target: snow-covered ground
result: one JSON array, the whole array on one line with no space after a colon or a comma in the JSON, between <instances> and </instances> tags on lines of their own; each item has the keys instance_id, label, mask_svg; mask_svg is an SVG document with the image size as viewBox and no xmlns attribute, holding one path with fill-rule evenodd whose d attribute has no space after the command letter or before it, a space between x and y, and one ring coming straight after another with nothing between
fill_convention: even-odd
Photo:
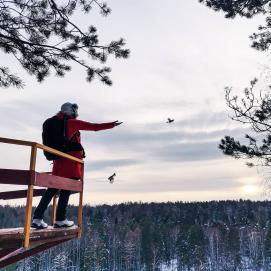
<instances>
[{"instance_id":1,"label":"snow-covered ground","mask_svg":"<svg viewBox=\"0 0 271 271\"><path fill-rule=\"evenodd\" d=\"M160 268L161 271L175 271L179 270L177 268L177 260L175 259L171 261L169 265L162 264Z\"/></svg>"}]
</instances>

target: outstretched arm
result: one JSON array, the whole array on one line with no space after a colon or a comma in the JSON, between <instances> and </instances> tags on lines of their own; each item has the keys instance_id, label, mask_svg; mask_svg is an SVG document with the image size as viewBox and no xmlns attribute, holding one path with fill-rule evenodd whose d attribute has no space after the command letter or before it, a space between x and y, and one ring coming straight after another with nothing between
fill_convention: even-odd
<instances>
[{"instance_id":1,"label":"outstretched arm","mask_svg":"<svg viewBox=\"0 0 271 271\"><path fill-rule=\"evenodd\" d=\"M96 123L92 123L80 120L74 119L69 119L68 122L67 133L68 137L70 137L77 131L82 130L93 131L97 131L101 130L110 129L121 123L117 122L101 123L100 124Z\"/></svg>"}]
</instances>

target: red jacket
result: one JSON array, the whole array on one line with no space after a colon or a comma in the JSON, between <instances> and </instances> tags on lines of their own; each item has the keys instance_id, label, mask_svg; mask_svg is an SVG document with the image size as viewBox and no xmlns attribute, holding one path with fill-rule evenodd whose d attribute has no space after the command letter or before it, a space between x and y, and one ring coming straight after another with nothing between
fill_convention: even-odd
<instances>
[{"instance_id":1,"label":"red jacket","mask_svg":"<svg viewBox=\"0 0 271 271\"><path fill-rule=\"evenodd\" d=\"M110 129L114 127L114 122L107 123L103 123L99 124L87 122L75 119L68 119L66 128L67 133L66 138L68 140L72 140L79 143L81 142L79 130L93 131L97 131L101 130ZM82 173L81 170L81 164L65 158L58 158L60 159L54 160L53 165L52 174L58 176L69 178L73 178L78 179L80 178ZM83 158L83 151L72 151L67 153L78 158L81 159ZM60 112L57 116L60 118L63 118L63 114Z\"/></svg>"}]
</instances>

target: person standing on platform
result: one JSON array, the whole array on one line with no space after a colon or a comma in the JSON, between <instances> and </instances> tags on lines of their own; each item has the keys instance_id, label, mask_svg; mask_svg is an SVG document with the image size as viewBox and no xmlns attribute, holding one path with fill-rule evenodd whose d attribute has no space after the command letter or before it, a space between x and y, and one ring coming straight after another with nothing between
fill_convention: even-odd
<instances>
[{"instance_id":1,"label":"person standing on platform","mask_svg":"<svg viewBox=\"0 0 271 271\"><path fill-rule=\"evenodd\" d=\"M114 128L116 126L120 125L122 122L117 121L105 123L92 123L76 119L78 116L78 106L79 105L67 102L62 105L59 113L45 121L43 125L43 143L49 146L64 152L77 158L82 159L85 157L85 152L81 144L80 131L97 131ZM74 225L74 221L69 221L66 217L66 211L71 191L65 190L60 190L52 188L48 188L44 193L38 205L35 210L31 227L38 229L48 228L48 224L44 222L43 217L48 206L53 197L59 192L59 197L56 215L56 221L53 227L70 227ZM53 160L53 164L52 175L78 180L80 179L82 175L80 163L45 152L45 155L48 160ZM52 139L54 137L55 143L50 142L49 137ZM60 133L60 135L57 139L56 133ZM62 137L65 143L60 143Z\"/></svg>"}]
</instances>

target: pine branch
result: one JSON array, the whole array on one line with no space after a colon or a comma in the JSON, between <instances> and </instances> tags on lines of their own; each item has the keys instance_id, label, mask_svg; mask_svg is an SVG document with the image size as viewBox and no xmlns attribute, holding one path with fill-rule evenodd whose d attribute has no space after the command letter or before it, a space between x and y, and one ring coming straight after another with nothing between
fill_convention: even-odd
<instances>
[{"instance_id":1,"label":"pine branch","mask_svg":"<svg viewBox=\"0 0 271 271\"><path fill-rule=\"evenodd\" d=\"M113 83L107 74L111 71L109 67L95 68L79 57L81 51L95 60L105 63L109 55L113 55L116 58L127 58L130 53L128 49L124 49L125 44L123 39L116 41L112 41L107 45L101 45L99 42L96 28L93 26L89 26L88 31L84 32L81 28L71 21L71 16L80 5L87 14L90 10L92 3L98 5L102 13L109 13L110 9L105 4L101 4L97 1L83 0L70 0L61 6L53 0L32 0L10 1L0 0L0 49L9 54L12 53L25 69L31 74L35 75L38 81L41 81L50 74L50 70L53 68L58 76L64 76L72 67L65 62L72 62L78 64L86 69L87 77L87 81L92 81L95 76L99 77L101 81L109 85ZM49 43L57 38L59 40L53 44Z\"/></svg>"}]
</instances>

